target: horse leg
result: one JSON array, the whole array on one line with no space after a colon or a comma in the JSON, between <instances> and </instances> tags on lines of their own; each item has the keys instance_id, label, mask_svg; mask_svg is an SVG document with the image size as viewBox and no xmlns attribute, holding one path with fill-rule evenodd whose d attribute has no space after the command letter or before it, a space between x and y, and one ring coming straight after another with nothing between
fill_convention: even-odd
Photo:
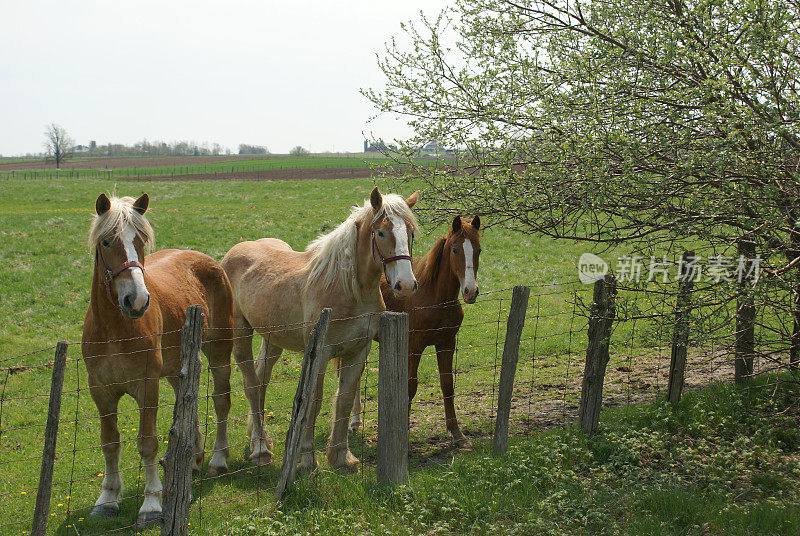
<instances>
[{"instance_id":1,"label":"horse leg","mask_svg":"<svg viewBox=\"0 0 800 536\"><path fill-rule=\"evenodd\" d=\"M144 500L137 517L137 524L146 524L160 519L162 510L161 502L162 486L158 473L157 453L158 445L156 425L159 395L159 381L157 377L142 379L137 386L135 397L139 407L140 420L139 425L139 434L137 438L137 447L142 460L145 471L145 479Z\"/></svg>"},{"instance_id":2,"label":"horse leg","mask_svg":"<svg viewBox=\"0 0 800 536\"><path fill-rule=\"evenodd\" d=\"M249 459L259 465L266 465L272 463L272 442L269 437L264 426L263 411L263 404L259 405L260 395L261 390L255 368L252 352L252 343L253 329L241 315L234 313L234 330L233 355L242 374L245 394L249 404L250 411L248 415L247 425L251 452Z\"/></svg>"},{"instance_id":3,"label":"horse leg","mask_svg":"<svg viewBox=\"0 0 800 536\"><path fill-rule=\"evenodd\" d=\"M214 390L212 395L217 423L216 433L212 456L207 471L209 476L215 476L228 471L227 461L229 456L228 419L231 403L230 393L231 389L230 382L231 369L230 360L232 341L228 339L220 340L207 341L203 346L203 350L208 359L214 384Z\"/></svg>"},{"instance_id":4,"label":"horse leg","mask_svg":"<svg viewBox=\"0 0 800 536\"><path fill-rule=\"evenodd\" d=\"M436 345L437 358L441 390L443 394L446 427L452 436L457 447L461 449L472 449L471 442L464 436L459 427L456 416L454 406L454 385L453 360L455 341L453 340L446 343Z\"/></svg>"},{"instance_id":5,"label":"horse leg","mask_svg":"<svg viewBox=\"0 0 800 536\"><path fill-rule=\"evenodd\" d=\"M413 338L409 342L408 371L408 403L409 425L410 427L410 415L412 402L417 392L418 386L418 370L422 353L426 347L419 344L414 344Z\"/></svg>"},{"instance_id":6,"label":"horse leg","mask_svg":"<svg viewBox=\"0 0 800 536\"><path fill-rule=\"evenodd\" d=\"M361 383L365 367L366 366L362 366L357 376L354 388L354 396L352 412L350 419L349 429L351 433L356 433L362 425L362 405L360 396L361 394Z\"/></svg>"},{"instance_id":7,"label":"horse leg","mask_svg":"<svg viewBox=\"0 0 800 536\"><path fill-rule=\"evenodd\" d=\"M123 491L123 482L119 471L120 453L120 436L117 425L117 413L120 394L101 387L91 387L90 392L100 414L101 444L105 462L105 467L101 493L91 513L92 516L111 517L117 515L119 511L118 500Z\"/></svg>"},{"instance_id":8,"label":"horse leg","mask_svg":"<svg viewBox=\"0 0 800 536\"><path fill-rule=\"evenodd\" d=\"M312 473L316 472L318 465L315 454L314 441L315 423L320 411L324 388L324 383L325 373L330 356L326 353L319 357L323 359L319 374L317 378L316 390L308 421L302 434L299 457L299 471L305 473Z\"/></svg>"},{"instance_id":9,"label":"horse leg","mask_svg":"<svg viewBox=\"0 0 800 536\"><path fill-rule=\"evenodd\" d=\"M265 408L266 389L271 380L271 376L274 366L282 353L282 348L269 344L268 340L262 340L258 356L255 362L255 367L256 375L259 381L260 388L259 395L259 407Z\"/></svg>"},{"instance_id":10,"label":"horse leg","mask_svg":"<svg viewBox=\"0 0 800 536\"><path fill-rule=\"evenodd\" d=\"M359 461L350 451L348 445L348 425L353 406L354 398L357 394L357 382L365 364L363 347L356 351L340 356L340 371L337 391L334 397L332 412L333 419L331 434L328 441L327 456L330 465L335 469L347 472L357 472Z\"/></svg>"}]
</instances>

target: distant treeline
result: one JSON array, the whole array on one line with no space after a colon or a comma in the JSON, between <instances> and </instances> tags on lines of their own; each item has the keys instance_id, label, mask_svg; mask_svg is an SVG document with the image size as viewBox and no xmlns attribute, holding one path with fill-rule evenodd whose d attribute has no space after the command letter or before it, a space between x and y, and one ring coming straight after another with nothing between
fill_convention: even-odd
<instances>
[{"instance_id":1,"label":"distant treeline","mask_svg":"<svg viewBox=\"0 0 800 536\"><path fill-rule=\"evenodd\" d=\"M72 151L73 155L81 154L91 156L207 156L228 155L232 154L232 150L217 143L199 143L191 141L176 141L170 142L158 141L150 142L146 139L132 145L118 144L111 143L102 145L98 145L94 140L90 141L88 146L80 145L73 147ZM267 147L258 145L240 144L238 148L238 154L266 155L271 153Z\"/></svg>"},{"instance_id":2,"label":"distant treeline","mask_svg":"<svg viewBox=\"0 0 800 536\"><path fill-rule=\"evenodd\" d=\"M271 154L267 147L263 146L243 144L240 144L238 148L238 154L242 155L247 154L258 155L262 155Z\"/></svg>"},{"instance_id":3,"label":"distant treeline","mask_svg":"<svg viewBox=\"0 0 800 536\"><path fill-rule=\"evenodd\" d=\"M72 155L105 156L213 156L225 154L231 154L231 150L217 143L210 144L205 142L201 143L190 141L175 141L171 142L157 141L150 142L146 139L132 145L118 144L113 143L98 145L95 140L90 141L88 146L78 145L72 148Z\"/></svg>"}]
</instances>

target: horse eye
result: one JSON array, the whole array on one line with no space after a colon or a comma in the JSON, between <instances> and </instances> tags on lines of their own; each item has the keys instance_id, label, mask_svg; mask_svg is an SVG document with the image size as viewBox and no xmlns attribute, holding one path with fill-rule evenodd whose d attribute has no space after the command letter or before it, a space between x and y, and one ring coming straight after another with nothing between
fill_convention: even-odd
<instances>
[{"instance_id":1,"label":"horse eye","mask_svg":"<svg viewBox=\"0 0 800 536\"><path fill-rule=\"evenodd\" d=\"M106 248L108 248L110 244L109 240L103 239L101 241L102 246Z\"/></svg>"},{"instance_id":2,"label":"horse eye","mask_svg":"<svg viewBox=\"0 0 800 536\"><path fill-rule=\"evenodd\" d=\"M453 250L452 248L453 253L457 254L458 253L458 249L454 247Z\"/></svg>"},{"instance_id":3,"label":"horse eye","mask_svg":"<svg viewBox=\"0 0 800 536\"><path fill-rule=\"evenodd\" d=\"M383 232L379 230L377 233L380 238L384 238L384 236L385 236Z\"/></svg>"}]
</instances>

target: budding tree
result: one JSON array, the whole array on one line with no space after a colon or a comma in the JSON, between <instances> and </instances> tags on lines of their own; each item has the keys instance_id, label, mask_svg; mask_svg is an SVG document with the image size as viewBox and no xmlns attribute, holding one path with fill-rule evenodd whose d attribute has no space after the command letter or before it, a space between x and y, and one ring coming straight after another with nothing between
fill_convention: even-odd
<instances>
[{"instance_id":1,"label":"budding tree","mask_svg":"<svg viewBox=\"0 0 800 536\"><path fill-rule=\"evenodd\" d=\"M407 117L418 136L405 144L410 150L429 138L460 149L468 166L453 174L430 168L418 168L429 184L428 200L444 220L443 206L453 213L486 213L507 227L552 236L609 243L636 242L645 245L678 237L702 238L726 244L745 236L795 257L794 235L800 213L798 158L800 154L800 1L777 0L709 2L705 0L461 0L437 17L404 26L406 35L390 43L380 65L386 77L386 88L365 92L379 110Z\"/></svg>"},{"instance_id":2,"label":"budding tree","mask_svg":"<svg viewBox=\"0 0 800 536\"><path fill-rule=\"evenodd\" d=\"M456 213L487 213L495 224L526 232L613 245L623 242L646 255L688 241L721 253L761 254L779 301L786 298L778 290L794 287L792 359L800 363L800 275L791 268L800 267L800 0L458 0L439 15L404 26L405 34L389 44L380 64L386 78L386 88L364 91L380 111L405 116L417 135L404 145L409 157L424 140L433 139L460 149L462 162L450 169L418 166L415 174L427 183L426 197L431 217L444 220Z\"/></svg>"},{"instance_id":3,"label":"budding tree","mask_svg":"<svg viewBox=\"0 0 800 536\"><path fill-rule=\"evenodd\" d=\"M55 159L57 169L59 168L62 161L68 154L74 145L74 140L69 136L64 128L52 122L46 129L45 134L46 139L44 144L47 154Z\"/></svg>"}]
</instances>

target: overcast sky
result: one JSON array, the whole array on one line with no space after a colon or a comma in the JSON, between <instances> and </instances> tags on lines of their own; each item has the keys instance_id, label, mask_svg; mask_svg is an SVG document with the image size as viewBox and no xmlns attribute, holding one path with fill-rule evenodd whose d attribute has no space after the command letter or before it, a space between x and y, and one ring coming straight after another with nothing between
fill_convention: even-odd
<instances>
[{"instance_id":1,"label":"overcast sky","mask_svg":"<svg viewBox=\"0 0 800 536\"><path fill-rule=\"evenodd\" d=\"M383 78L374 56L393 35L401 35L400 22L417 19L420 9L433 16L447 3L443 0L355 1L281 1L231 0L214 2L174 0L150 1L80 1L0 0L0 154L7 156L42 150L44 127L52 121L64 127L77 143L86 144L91 140L131 144L140 140L189 140L221 144L235 150L239 143L265 145L274 153L284 153L299 144L313 151L361 151L363 131L387 139L408 135L404 123L388 117L367 123L375 112L358 88L383 87Z\"/></svg>"}]
</instances>

